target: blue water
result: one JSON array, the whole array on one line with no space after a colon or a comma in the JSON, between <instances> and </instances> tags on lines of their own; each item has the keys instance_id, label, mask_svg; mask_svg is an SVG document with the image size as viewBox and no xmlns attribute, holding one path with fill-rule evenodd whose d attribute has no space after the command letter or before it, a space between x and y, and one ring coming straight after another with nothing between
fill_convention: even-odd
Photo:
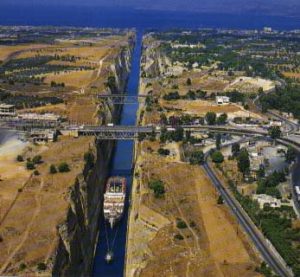
<instances>
[{"instance_id":1,"label":"blue water","mask_svg":"<svg viewBox=\"0 0 300 277\"><path fill-rule=\"evenodd\" d=\"M115 153L110 171L110 175L113 176L128 172L127 181L127 192L126 205L123 218L112 232L102 218L100 225L100 230L99 239L96 252L96 256L94 260L94 265L93 276L123 276L125 256L127 225L128 215L129 197L131 189L132 179L131 173L133 153L133 141L118 141L115 149ZM130 76L127 86L127 91L129 95L134 95L138 94L141 50L142 40L142 33L138 31L136 45L134 50ZM135 105L124 105L120 124L125 125L134 125L136 121L136 114L138 106L137 104ZM107 233L110 246L111 247L115 238L113 250L114 254L114 260L112 264L107 264L104 259L107 249L106 237ZM106 229L109 232L105 232L105 227Z\"/></svg>"},{"instance_id":2,"label":"blue water","mask_svg":"<svg viewBox=\"0 0 300 277\"><path fill-rule=\"evenodd\" d=\"M225 14L198 13L184 12L170 12L146 11L127 9L114 9L95 7L72 7L62 6L58 7L50 6L29 6L1 4L0 0L0 25L52 25L104 27L116 27L120 28L131 27L135 27L139 29L153 28L157 29L168 28L198 28L202 27L221 28L235 28L254 29L269 26L278 29L295 29L300 28L300 17L293 17L271 16L244 14L231 15Z\"/></svg>"}]
</instances>

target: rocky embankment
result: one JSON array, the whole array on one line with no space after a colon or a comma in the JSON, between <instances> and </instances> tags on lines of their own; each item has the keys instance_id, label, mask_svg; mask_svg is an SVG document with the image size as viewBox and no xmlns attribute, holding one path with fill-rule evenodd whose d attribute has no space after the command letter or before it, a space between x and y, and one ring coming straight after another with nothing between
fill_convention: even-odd
<instances>
[{"instance_id":1,"label":"rocky embankment","mask_svg":"<svg viewBox=\"0 0 300 277\"><path fill-rule=\"evenodd\" d=\"M70 206L67 213L65 222L61 224L57 227L59 236L59 243L53 258L53 264L52 275L57 276L89 276L93 263L94 254L98 235L99 217L102 209L104 185L106 180L113 151L114 145L113 141L101 141L93 145L92 149L94 153L95 159L93 166L86 164L82 173L77 177L74 185L69 194L69 200ZM110 66L111 75L115 77L116 85L114 89L108 89L108 93L123 93L126 85L130 69L132 50L134 45L130 42L130 47L124 47L119 54L115 56L115 62ZM119 121L120 109L107 104L103 112L103 106L98 108L102 109L98 114L102 117L99 121L105 123Z\"/></svg>"}]
</instances>

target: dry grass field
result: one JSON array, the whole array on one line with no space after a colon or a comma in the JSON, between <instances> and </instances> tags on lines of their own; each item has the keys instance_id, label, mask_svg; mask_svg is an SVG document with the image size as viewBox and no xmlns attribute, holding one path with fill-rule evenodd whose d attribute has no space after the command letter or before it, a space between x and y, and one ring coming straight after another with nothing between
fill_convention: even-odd
<instances>
[{"instance_id":1,"label":"dry grass field","mask_svg":"<svg viewBox=\"0 0 300 277\"><path fill-rule=\"evenodd\" d=\"M129 236L129 244L127 256L127 276L258 276L254 269L259 262L248 241L225 206L216 204L218 196L210 181L201 168L159 156L156 151L160 145L156 143L143 142L136 169L138 169L139 176L133 189L133 198ZM162 180L165 184L166 192L163 198L156 199L148 187L148 181L156 179ZM187 223L187 228L180 229L176 226L179 218ZM183 239L177 239L175 235L180 235Z\"/></svg>"},{"instance_id":2,"label":"dry grass field","mask_svg":"<svg viewBox=\"0 0 300 277\"><path fill-rule=\"evenodd\" d=\"M84 87L88 85L92 79L92 78L94 74L94 70L84 70L82 71L75 71L65 72L58 74L47 74L46 76L45 82L49 84L53 81L57 82L58 83L63 83L67 86L70 86L78 88Z\"/></svg>"},{"instance_id":3,"label":"dry grass field","mask_svg":"<svg viewBox=\"0 0 300 277\"><path fill-rule=\"evenodd\" d=\"M6 46L0 46L0 61L4 61L11 57L12 56L22 56L23 53L26 53L35 52L35 49L39 49L41 48L48 47L47 45L39 44L27 44L25 45Z\"/></svg>"},{"instance_id":4,"label":"dry grass field","mask_svg":"<svg viewBox=\"0 0 300 277\"><path fill-rule=\"evenodd\" d=\"M35 269L31 268L39 262L43 262L47 263L53 254L57 243L56 239L57 235L56 225L66 220L66 212L69 205L67 199L67 191L74 183L74 177L82 172L83 164L83 153L88 150L89 146L94 140L91 138L84 137L79 139L63 138L58 142L46 146L28 147L24 152L24 158L31 157L37 154L42 155L43 163L35 167L40 172L40 176L33 176L26 181L20 182L21 178L9 183L10 189L4 189L9 184L6 182L0 183L1 191L1 197L6 199L6 205L1 205L1 209L6 211L2 215L0 223L0 232L2 239L1 245L0 266L0 274L11 274L18 271L20 264L23 263L28 267L28 273L33 273ZM49 166L52 164L57 165L63 161L67 162L72 170L68 173L59 173L55 175L49 174ZM20 164L25 168L25 162ZM29 174L27 170L25 174Z\"/></svg>"},{"instance_id":5,"label":"dry grass field","mask_svg":"<svg viewBox=\"0 0 300 277\"><path fill-rule=\"evenodd\" d=\"M300 73L288 72L283 72L283 75L286 77L290 78L294 78L299 79L300 77Z\"/></svg>"}]
</instances>

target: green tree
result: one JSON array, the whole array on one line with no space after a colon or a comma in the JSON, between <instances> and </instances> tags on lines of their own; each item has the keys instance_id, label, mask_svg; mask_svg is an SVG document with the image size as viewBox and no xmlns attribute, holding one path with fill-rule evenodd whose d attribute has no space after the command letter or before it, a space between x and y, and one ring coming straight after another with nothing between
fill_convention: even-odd
<instances>
[{"instance_id":1,"label":"green tree","mask_svg":"<svg viewBox=\"0 0 300 277\"><path fill-rule=\"evenodd\" d=\"M237 157L240 151L240 144L238 143L234 143L231 148L232 155L235 157Z\"/></svg>"},{"instance_id":2,"label":"green tree","mask_svg":"<svg viewBox=\"0 0 300 277\"><path fill-rule=\"evenodd\" d=\"M22 155L18 155L17 158L18 163L19 162L23 162L24 160L23 156Z\"/></svg>"},{"instance_id":3,"label":"green tree","mask_svg":"<svg viewBox=\"0 0 300 277\"><path fill-rule=\"evenodd\" d=\"M166 127L162 127L161 129L160 136L160 141L161 143L165 143L168 139L168 132Z\"/></svg>"},{"instance_id":4,"label":"green tree","mask_svg":"<svg viewBox=\"0 0 300 277\"><path fill-rule=\"evenodd\" d=\"M30 160L26 162L26 168L29 170L34 170L35 168L35 164L31 161Z\"/></svg>"},{"instance_id":5,"label":"green tree","mask_svg":"<svg viewBox=\"0 0 300 277\"><path fill-rule=\"evenodd\" d=\"M160 180L151 180L149 183L149 188L153 190L155 198L159 198L163 196L165 192L164 183Z\"/></svg>"},{"instance_id":6,"label":"green tree","mask_svg":"<svg viewBox=\"0 0 300 277\"><path fill-rule=\"evenodd\" d=\"M39 176L40 174L38 170L34 170L34 172L33 172L35 176Z\"/></svg>"},{"instance_id":7,"label":"green tree","mask_svg":"<svg viewBox=\"0 0 300 277\"><path fill-rule=\"evenodd\" d=\"M224 125L227 121L228 116L226 115L228 114L224 113L220 115L217 119L217 124L220 125Z\"/></svg>"},{"instance_id":8,"label":"green tree","mask_svg":"<svg viewBox=\"0 0 300 277\"><path fill-rule=\"evenodd\" d=\"M216 117L217 119L216 113L212 112L207 112L205 116L206 121L208 125L215 125L216 123Z\"/></svg>"},{"instance_id":9,"label":"green tree","mask_svg":"<svg viewBox=\"0 0 300 277\"><path fill-rule=\"evenodd\" d=\"M41 155L37 155L33 157L32 161L34 164L38 164L42 163L42 156Z\"/></svg>"},{"instance_id":10,"label":"green tree","mask_svg":"<svg viewBox=\"0 0 300 277\"><path fill-rule=\"evenodd\" d=\"M249 172L250 166L250 162L248 150L246 148L242 148L238 156L238 168L240 172L242 172L245 177L245 174Z\"/></svg>"},{"instance_id":11,"label":"green tree","mask_svg":"<svg viewBox=\"0 0 300 277\"><path fill-rule=\"evenodd\" d=\"M218 205L220 205L224 203L223 197L220 195L219 196L217 202Z\"/></svg>"},{"instance_id":12,"label":"green tree","mask_svg":"<svg viewBox=\"0 0 300 277\"><path fill-rule=\"evenodd\" d=\"M146 134L144 133L139 133L138 136L138 140L139 142L143 141L146 137Z\"/></svg>"},{"instance_id":13,"label":"green tree","mask_svg":"<svg viewBox=\"0 0 300 277\"><path fill-rule=\"evenodd\" d=\"M257 174L258 178L262 178L265 177L265 169L264 165L262 165L259 167L259 171L258 169Z\"/></svg>"},{"instance_id":14,"label":"green tree","mask_svg":"<svg viewBox=\"0 0 300 277\"><path fill-rule=\"evenodd\" d=\"M222 153L219 151L214 151L212 155L212 161L217 164L219 164L223 162L224 161L224 157Z\"/></svg>"},{"instance_id":15,"label":"green tree","mask_svg":"<svg viewBox=\"0 0 300 277\"><path fill-rule=\"evenodd\" d=\"M63 162L59 164L58 169L60 173L62 173L69 172L70 170L69 165L65 162Z\"/></svg>"},{"instance_id":16,"label":"green tree","mask_svg":"<svg viewBox=\"0 0 300 277\"><path fill-rule=\"evenodd\" d=\"M269 128L268 131L269 135L272 139L276 139L280 138L281 134L281 132L280 127L276 126L273 126Z\"/></svg>"},{"instance_id":17,"label":"green tree","mask_svg":"<svg viewBox=\"0 0 300 277\"><path fill-rule=\"evenodd\" d=\"M184 136L184 129L182 127L178 126L177 126L174 132L172 137L174 141L178 142L183 140Z\"/></svg>"},{"instance_id":18,"label":"green tree","mask_svg":"<svg viewBox=\"0 0 300 277\"><path fill-rule=\"evenodd\" d=\"M40 271L44 271L48 268L47 267L45 263L38 263L37 265L37 269Z\"/></svg>"},{"instance_id":19,"label":"green tree","mask_svg":"<svg viewBox=\"0 0 300 277\"><path fill-rule=\"evenodd\" d=\"M56 169L55 165L51 164L49 169L49 173L52 174L56 174L57 173L57 169Z\"/></svg>"},{"instance_id":20,"label":"green tree","mask_svg":"<svg viewBox=\"0 0 300 277\"><path fill-rule=\"evenodd\" d=\"M217 134L216 137L216 149L219 150L221 149L221 134Z\"/></svg>"},{"instance_id":21,"label":"green tree","mask_svg":"<svg viewBox=\"0 0 300 277\"><path fill-rule=\"evenodd\" d=\"M190 159L190 163L193 165L199 164L199 165L203 163L204 161L204 155L203 151L196 151L192 153Z\"/></svg>"},{"instance_id":22,"label":"green tree","mask_svg":"<svg viewBox=\"0 0 300 277\"><path fill-rule=\"evenodd\" d=\"M186 98L191 100L195 100L196 98L196 93L193 91L191 90L190 89L186 95Z\"/></svg>"},{"instance_id":23,"label":"green tree","mask_svg":"<svg viewBox=\"0 0 300 277\"><path fill-rule=\"evenodd\" d=\"M170 154L170 150L161 148L158 149L158 154L162 156L168 156Z\"/></svg>"},{"instance_id":24,"label":"green tree","mask_svg":"<svg viewBox=\"0 0 300 277\"><path fill-rule=\"evenodd\" d=\"M286 153L285 158L286 156L286 160L289 164L290 163L296 160L297 154L294 148L290 146L289 146Z\"/></svg>"},{"instance_id":25,"label":"green tree","mask_svg":"<svg viewBox=\"0 0 300 277\"><path fill-rule=\"evenodd\" d=\"M177 219L177 221L176 225L178 229L183 229L187 228L187 226L186 222L181 219Z\"/></svg>"},{"instance_id":26,"label":"green tree","mask_svg":"<svg viewBox=\"0 0 300 277\"><path fill-rule=\"evenodd\" d=\"M193 85L192 84L191 78L188 78L186 82L187 85L189 86Z\"/></svg>"},{"instance_id":27,"label":"green tree","mask_svg":"<svg viewBox=\"0 0 300 277\"><path fill-rule=\"evenodd\" d=\"M94 166L94 162L95 158L93 153L90 151L89 151L84 154L84 158L85 162L89 168L93 167Z\"/></svg>"}]
</instances>

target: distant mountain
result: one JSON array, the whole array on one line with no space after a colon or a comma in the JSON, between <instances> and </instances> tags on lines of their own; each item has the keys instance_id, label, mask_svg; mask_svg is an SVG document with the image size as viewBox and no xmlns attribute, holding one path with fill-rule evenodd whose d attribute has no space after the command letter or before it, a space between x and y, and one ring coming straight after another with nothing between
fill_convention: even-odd
<instances>
[{"instance_id":1,"label":"distant mountain","mask_svg":"<svg viewBox=\"0 0 300 277\"><path fill-rule=\"evenodd\" d=\"M121 7L127 7L139 9L157 10L180 11L209 12L236 14L247 13L263 15L272 15L295 16L300 17L300 0L221 0L143 0L65 0L1 0L0 6L3 4L37 4L60 5L78 5L101 6L112 7L116 8Z\"/></svg>"}]
</instances>

